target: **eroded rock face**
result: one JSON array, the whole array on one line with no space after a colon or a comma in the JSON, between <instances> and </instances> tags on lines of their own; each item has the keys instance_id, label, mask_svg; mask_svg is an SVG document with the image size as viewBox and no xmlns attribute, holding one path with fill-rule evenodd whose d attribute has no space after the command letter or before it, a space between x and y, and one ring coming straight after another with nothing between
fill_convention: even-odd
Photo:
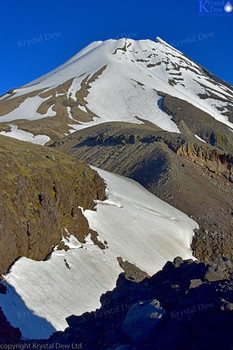
<instances>
[{"instance_id":1,"label":"eroded rock face","mask_svg":"<svg viewBox=\"0 0 233 350\"><path fill-rule=\"evenodd\" d=\"M93 209L95 199L103 200L105 196L105 186L104 182L97 173L84 164L58 152L1 136L0 141L0 172L1 176L0 189L0 274L5 273L9 267L17 258L24 256L37 260L42 260L50 253L53 247L59 243L62 236L67 230L82 242L89 231L88 223L80 208Z\"/></svg>"},{"instance_id":2,"label":"eroded rock face","mask_svg":"<svg viewBox=\"0 0 233 350\"><path fill-rule=\"evenodd\" d=\"M206 168L210 171L216 174L224 177L231 182L233 182L233 155L229 154L224 153L224 154L219 153L216 149L214 150L207 147L203 147L195 143L191 143L187 142L180 147L177 151L177 154L187 158L197 164L202 166Z\"/></svg>"}]
</instances>

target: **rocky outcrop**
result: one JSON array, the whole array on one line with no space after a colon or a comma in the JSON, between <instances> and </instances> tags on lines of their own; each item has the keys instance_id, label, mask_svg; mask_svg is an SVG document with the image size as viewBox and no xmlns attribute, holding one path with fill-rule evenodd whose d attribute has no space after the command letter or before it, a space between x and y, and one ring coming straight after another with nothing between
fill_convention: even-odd
<instances>
[{"instance_id":1,"label":"rocky outcrop","mask_svg":"<svg viewBox=\"0 0 233 350\"><path fill-rule=\"evenodd\" d=\"M147 277L149 278L150 277L147 273L143 271L133 264L127 261L122 261L124 260L120 257L117 258L117 259L120 266L125 273L125 278L135 282L140 282Z\"/></svg>"},{"instance_id":2,"label":"rocky outcrop","mask_svg":"<svg viewBox=\"0 0 233 350\"><path fill-rule=\"evenodd\" d=\"M51 252L54 246L58 245L63 235L73 234L80 242L84 242L85 237L89 232L88 222L82 213L82 209L94 209L94 199L104 200L105 196L105 184L98 174L82 162L74 160L70 157L53 150L1 136L0 141L0 172L1 176L0 191L0 274L5 273L9 267L17 258L24 256L37 260L42 260Z\"/></svg>"},{"instance_id":3,"label":"rocky outcrop","mask_svg":"<svg viewBox=\"0 0 233 350\"><path fill-rule=\"evenodd\" d=\"M145 340L149 338L150 336L160 324L165 314L165 310L161 306L159 301L155 299L151 300L146 300L140 301L134 304L127 313L122 325L122 328L125 334L131 339L133 343L138 344L142 344Z\"/></svg>"},{"instance_id":4,"label":"rocky outcrop","mask_svg":"<svg viewBox=\"0 0 233 350\"><path fill-rule=\"evenodd\" d=\"M218 175L225 177L229 181L233 182L233 156L230 154L220 154L215 148L214 150L208 147L201 146L196 143L187 142L177 149L177 154L187 158L197 164L202 166L206 168L210 171Z\"/></svg>"}]
</instances>

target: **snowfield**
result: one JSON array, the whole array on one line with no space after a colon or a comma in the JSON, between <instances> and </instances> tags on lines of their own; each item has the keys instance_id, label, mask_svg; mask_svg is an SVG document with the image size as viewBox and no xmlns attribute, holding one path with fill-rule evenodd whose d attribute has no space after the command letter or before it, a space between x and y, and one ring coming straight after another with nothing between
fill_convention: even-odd
<instances>
[{"instance_id":1,"label":"snowfield","mask_svg":"<svg viewBox=\"0 0 233 350\"><path fill-rule=\"evenodd\" d=\"M194 230L199 225L183 213L157 198L134 181L96 168L107 184L107 199L103 201L97 201L95 211L87 210L83 213L88 219L90 227L98 232L100 241L107 241L107 248L102 250L92 242L88 235L85 244L79 243L76 238L71 236L63 239L71 249L67 251L55 249L47 260L38 262L24 257L20 258L11 268L5 279L8 284L6 295L0 294L0 303L7 318L12 325L21 329L24 338L34 339L47 338L56 330L64 330L67 326L66 318L72 314L79 315L87 311L93 311L100 307L100 296L107 291L115 287L118 276L122 271L116 257L121 257L137 266L144 271L151 275L161 269L166 262L180 256L186 259L193 258L190 246Z\"/></svg>"}]
</instances>

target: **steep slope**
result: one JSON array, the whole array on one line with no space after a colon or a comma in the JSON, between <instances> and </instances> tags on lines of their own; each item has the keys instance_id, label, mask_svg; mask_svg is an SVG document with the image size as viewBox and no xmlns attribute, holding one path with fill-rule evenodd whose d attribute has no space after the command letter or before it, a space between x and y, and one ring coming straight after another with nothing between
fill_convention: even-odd
<instances>
[{"instance_id":1,"label":"steep slope","mask_svg":"<svg viewBox=\"0 0 233 350\"><path fill-rule=\"evenodd\" d=\"M85 209L93 209L95 199L105 199L105 186L103 181L96 172L92 170L85 164L57 151L0 136L0 170L1 174L0 189L0 273L6 273L10 265L17 259L22 256L42 261L60 241L62 237L67 235L67 230L81 241L90 233L87 220L82 213L81 207Z\"/></svg>"},{"instance_id":2,"label":"steep slope","mask_svg":"<svg viewBox=\"0 0 233 350\"><path fill-rule=\"evenodd\" d=\"M233 238L233 221L232 217L233 197L232 175L233 159L232 154L225 153L207 144L188 133L183 135L158 131L154 127L124 123L106 123L76 132L54 144L58 149L100 168L126 176L131 177L157 196L195 219L201 227L193 242L194 256L208 263L212 261L217 257L225 256L232 260Z\"/></svg>"},{"instance_id":3,"label":"steep slope","mask_svg":"<svg viewBox=\"0 0 233 350\"><path fill-rule=\"evenodd\" d=\"M168 114L164 108L164 96L170 96L188 104L190 109L194 107L205 113L205 118L212 118L224 126L227 134L233 127L233 91L231 86L214 77L210 73L177 50L176 50L157 37L156 43L149 40L134 41L130 39L110 40L92 43L64 64L46 75L21 88L13 89L0 98L0 131L9 136L29 139L33 142L47 143L58 139L66 134L94 124L112 121L120 121L136 123L152 123L160 129L178 133L183 131L178 120L171 115L171 109ZM203 137L205 130L199 129L198 136Z\"/></svg>"},{"instance_id":4,"label":"steep slope","mask_svg":"<svg viewBox=\"0 0 233 350\"><path fill-rule=\"evenodd\" d=\"M74 236L69 236L62 240L70 249L57 250L57 246L47 261L36 261L23 257L18 260L11 268L8 274L3 277L8 284L8 293L0 296L0 303L8 319L14 327L19 327L24 337L32 339L37 338L45 338L52 334L54 330L64 330L67 326L66 317L73 314L80 315L86 311L93 311L100 306L100 296L108 290L112 290L115 286L117 278L122 269L122 261L131 263L150 275L161 269L167 260L173 259L177 254L189 259L193 256L190 247L194 229L199 226L184 214L156 197L132 180L100 170L96 169L107 185L106 200L102 201L97 200L95 210L84 210L83 212L88 221L90 228L98 232L98 240L104 244L105 249L102 249L91 241L90 236L86 238L84 243L79 243ZM22 314L30 315L30 317L17 317L19 310L23 310ZM34 318L32 323L32 312Z\"/></svg>"}]
</instances>

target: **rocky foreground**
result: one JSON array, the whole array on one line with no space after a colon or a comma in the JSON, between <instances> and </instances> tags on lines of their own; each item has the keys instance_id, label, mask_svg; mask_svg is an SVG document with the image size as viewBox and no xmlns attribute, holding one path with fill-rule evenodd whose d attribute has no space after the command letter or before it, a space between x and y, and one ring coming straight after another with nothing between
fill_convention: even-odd
<instances>
[{"instance_id":1,"label":"rocky foreground","mask_svg":"<svg viewBox=\"0 0 233 350\"><path fill-rule=\"evenodd\" d=\"M126 350L157 349L161 350L196 349L209 349L228 350L232 349L233 305L233 265L228 259L221 259L211 266L197 261L188 260L184 261L178 257L172 262L166 263L162 270L150 278L145 278L139 283L126 279L124 274L120 274L116 287L112 292L108 292L101 297L102 307L94 312L86 313L79 317L73 315L67 319L69 326L64 332L54 333L49 340L41 341L36 340L28 342L20 340L20 332L9 325L1 313L1 320L0 341L12 344L20 344L31 348L41 346L41 348L73 347L77 349L100 350ZM5 293L2 286L0 292Z\"/></svg>"}]
</instances>

